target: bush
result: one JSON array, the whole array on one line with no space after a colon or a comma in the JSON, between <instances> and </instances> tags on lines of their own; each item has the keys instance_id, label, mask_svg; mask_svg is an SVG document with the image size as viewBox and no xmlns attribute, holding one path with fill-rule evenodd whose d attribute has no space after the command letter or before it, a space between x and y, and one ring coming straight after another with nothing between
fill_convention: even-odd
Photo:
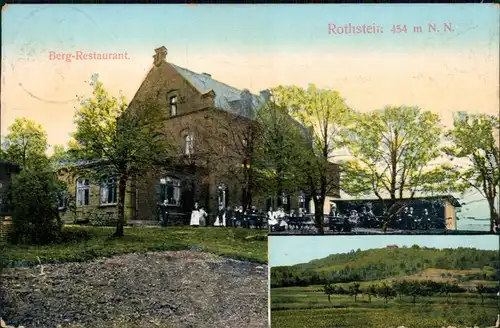
<instances>
[{"instance_id":1,"label":"bush","mask_svg":"<svg viewBox=\"0 0 500 328\"><path fill-rule=\"evenodd\" d=\"M25 243L42 245L57 242L60 236L62 227L62 220L60 219L58 207L58 197L64 188L62 182L58 180L55 174L49 170L39 169L38 170L30 169L26 169L14 178L10 187L9 194L10 200L13 207L12 222L12 227L9 238L12 243Z\"/></svg>"}]
</instances>

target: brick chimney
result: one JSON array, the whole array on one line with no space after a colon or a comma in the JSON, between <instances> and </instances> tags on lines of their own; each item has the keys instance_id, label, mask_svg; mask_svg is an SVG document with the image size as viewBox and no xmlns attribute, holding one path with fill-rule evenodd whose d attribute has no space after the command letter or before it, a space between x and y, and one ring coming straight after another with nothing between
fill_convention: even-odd
<instances>
[{"instance_id":1,"label":"brick chimney","mask_svg":"<svg viewBox=\"0 0 500 328\"><path fill-rule=\"evenodd\" d=\"M154 60L154 64L155 66L159 66L162 62L166 61L166 57L168 53L168 51L166 47L163 46L156 49L155 50L155 55L153 56Z\"/></svg>"},{"instance_id":2,"label":"brick chimney","mask_svg":"<svg viewBox=\"0 0 500 328\"><path fill-rule=\"evenodd\" d=\"M253 106L252 99L252 95L248 89L245 89L241 92L240 97L240 106L241 114L246 115L247 115L252 112Z\"/></svg>"},{"instance_id":3,"label":"brick chimney","mask_svg":"<svg viewBox=\"0 0 500 328\"><path fill-rule=\"evenodd\" d=\"M271 94L270 90L266 89L261 91L260 90L260 95L262 99L264 102L268 102L270 100Z\"/></svg>"}]
</instances>

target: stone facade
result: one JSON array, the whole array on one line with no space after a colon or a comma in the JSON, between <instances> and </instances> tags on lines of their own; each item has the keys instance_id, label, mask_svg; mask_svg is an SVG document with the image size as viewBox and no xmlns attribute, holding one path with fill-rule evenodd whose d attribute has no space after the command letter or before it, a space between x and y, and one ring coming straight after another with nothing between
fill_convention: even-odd
<instances>
[{"instance_id":1,"label":"stone facade","mask_svg":"<svg viewBox=\"0 0 500 328\"><path fill-rule=\"evenodd\" d=\"M97 225L114 225L116 221L117 208L116 207L117 193L117 185L109 187L109 184L98 181L89 176L79 175L78 177L63 167L58 173L59 178L66 183L68 191L68 195L61 195L59 205L61 219L66 223L72 223L87 222ZM132 180L126 188L125 215L125 219L130 220L134 219L133 214L135 210L133 206L133 202L135 194L132 188ZM103 199L103 188L106 188L106 200ZM82 181L88 180L88 186ZM78 189L81 190L79 195Z\"/></svg>"},{"instance_id":2,"label":"stone facade","mask_svg":"<svg viewBox=\"0 0 500 328\"><path fill-rule=\"evenodd\" d=\"M269 92L263 90L259 96L253 95L247 90L239 90L215 80L207 73L198 74L168 62L166 48L162 47L155 50L154 64L133 98L129 106L133 110L139 110L139 105L144 103L164 109L164 132L174 145L178 145L178 162L175 166L162 168L139 177L131 178L127 189L126 214L128 220L159 220L159 205L166 197L169 204L168 209L170 216L186 223L195 201L206 208L208 213L215 214L221 201L227 206L233 207L242 205L245 155L245 148L254 123L252 116L256 108L269 97ZM84 206L76 206L76 210L65 212L64 217L68 220L72 217L87 217L104 213L113 217L116 213L115 206L100 204L100 196L99 185L92 184L90 189L89 204ZM252 204L265 210L270 204L268 195L253 195ZM288 202L292 208L298 207L299 194L290 196ZM75 178L70 183L71 193L76 193ZM277 206L276 202L271 202L272 206Z\"/></svg>"}]
</instances>

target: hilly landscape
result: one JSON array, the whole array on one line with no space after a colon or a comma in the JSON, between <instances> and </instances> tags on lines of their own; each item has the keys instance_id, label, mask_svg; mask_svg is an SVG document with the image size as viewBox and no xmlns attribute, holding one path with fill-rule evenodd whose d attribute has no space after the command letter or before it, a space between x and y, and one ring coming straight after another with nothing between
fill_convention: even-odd
<instances>
[{"instance_id":1,"label":"hilly landscape","mask_svg":"<svg viewBox=\"0 0 500 328\"><path fill-rule=\"evenodd\" d=\"M379 249L359 250L341 254L333 254L327 257L296 265L271 267L271 285L272 327L366 327L368 321L370 327L383 328L403 326L410 327L439 327L451 325L457 327L470 327L476 325L480 327L494 326L498 309L497 302L499 262L498 252L470 248L438 249L415 246L398 248L394 246Z\"/></svg>"},{"instance_id":2,"label":"hilly landscape","mask_svg":"<svg viewBox=\"0 0 500 328\"><path fill-rule=\"evenodd\" d=\"M276 267L271 268L271 287L302 286L330 283L357 281L373 281L429 273L429 269L434 269L434 273L439 272L439 278L452 278L463 281L470 280L482 280L492 282L498 281L498 271L499 265L498 252L471 248L441 249L426 248L415 245L411 247L371 249L363 251L359 250L341 254L334 254L324 258L297 265Z\"/></svg>"}]
</instances>

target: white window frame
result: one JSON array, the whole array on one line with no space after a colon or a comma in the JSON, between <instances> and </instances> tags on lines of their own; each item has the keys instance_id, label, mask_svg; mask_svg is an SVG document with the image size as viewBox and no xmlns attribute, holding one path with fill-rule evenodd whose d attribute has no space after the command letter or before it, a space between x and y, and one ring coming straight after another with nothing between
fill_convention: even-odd
<instances>
[{"instance_id":1,"label":"white window frame","mask_svg":"<svg viewBox=\"0 0 500 328\"><path fill-rule=\"evenodd\" d=\"M178 97L175 95L169 97L169 104L170 116L176 116L178 113L178 108L177 106L178 102L177 101Z\"/></svg>"},{"instance_id":2,"label":"white window frame","mask_svg":"<svg viewBox=\"0 0 500 328\"><path fill-rule=\"evenodd\" d=\"M83 179L78 179L76 185L76 205L79 207L84 206L88 206L90 202L90 183L89 179L81 178ZM87 194L87 197L85 197L85 194ZM87 200L87 202L84 201Z\"/></svg>"},{"instance_id":3,"label":"white window frame","mask_svg":"<svg viewBox=\"0 0 500 328\"><path fill-rule=\"evenodd\" d=\"M194 152L194 134L190 132L189 132L184 136L185 148L185 155L192 155Z\"/></svg>"},{"instance_id":4,"label":"white window frame","mask_svg":"<svg viewBox=\"0 0 500 328\"><path fill-rule=\"evenodd\" d=\"M117 179L111 178L105 180L100 183L100 205L116 205L118 200L118 186L116 180ZM112 191L114 195L114 198L112 195L112 200L110 201L109 199L110 195L110 191Z\"/></svg>"},{"instance_id":5,"label":"white window frame","mask_svg":"<svg viewBox=\"0 0 500 328\"><path fill-rule=\"evenodd\" d=\"M163 197L166 201L166 204L170 206L181 206L181 183L180 179L175 178L171 177L165 177L167 178L160 179L160 184L165 186L163 192L164 193ZM172 199L169 200L167 192L168 185L169 187L170 185L173 189L172 195Z\"/></svg>"}]
</instances>

